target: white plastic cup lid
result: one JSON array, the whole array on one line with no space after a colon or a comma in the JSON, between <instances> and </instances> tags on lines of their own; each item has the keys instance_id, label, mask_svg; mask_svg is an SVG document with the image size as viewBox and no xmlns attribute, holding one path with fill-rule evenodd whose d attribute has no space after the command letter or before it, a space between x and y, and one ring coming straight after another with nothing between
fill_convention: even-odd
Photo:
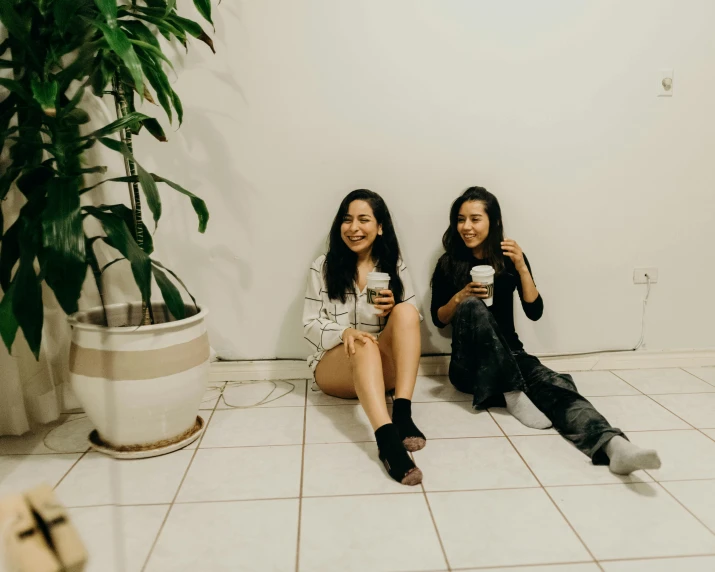
<instances>
[{"instance_id":1,"label":"white plastic cup lid","mask_svg":"<svg viewBox=\"0 0 715 572\"><path fill-rule=\"evenodd\" d=\"M390 280L390 276L388 273L376 272L370 272L368 275L368 280L373 280L377 281Z\"/></svg>"},{"instance_id":2,"label":"white plastic cup lid","mask_svg":"<svg viewBox=\"0 0 715 572\"><path fill-rule=\"evenodd\" d=\"M493 267L485 265L479 265L481 266L476 266L471 269L471 274L482 277L489 277L494 275L495 271Z\"/></svg>"}]
</instances>

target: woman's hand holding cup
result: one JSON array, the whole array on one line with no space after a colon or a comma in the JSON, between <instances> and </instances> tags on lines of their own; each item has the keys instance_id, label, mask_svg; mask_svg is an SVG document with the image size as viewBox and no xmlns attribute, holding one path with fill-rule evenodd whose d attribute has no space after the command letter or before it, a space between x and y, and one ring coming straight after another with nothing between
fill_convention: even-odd
<instances>
[{"instance_id":1,"label":"woman's hand holding cup","mask_svg":"<svg viewBox=\"0 0 715 572\"><path fill-rule=\"evenodd\" d=\"M347 328L342 335L343 344L346 356L349 357L355 354L355 342L358 341L364 344L371 343L379 344L376 336L353 328Z\"/></svg>"},{"instance_id":2,"label":"woman's hand holding cup","mask_svg":"<svg viewBox=\"0 0 715 572\"><path fill-rule=\"evenodd\" d=\"M394 296L391 290L386 289L378 291L378 295L375 299L374 307L381 312L378 316L381 317L387 317L395 305L395 301Z\"/></svg>"},{"instance_id":3,"label":"woman's hand holding cup","mask_svg":"<svg viewBox=\"0 0 715 572\"><path fill-rule=\"evenodd\" d=\"M488 296L488 291L487 287L477 282L471 282L454 296L455 301L458 305L468 297L476 297L482 299L486 299Z\"/></svg>"}]
</instances>

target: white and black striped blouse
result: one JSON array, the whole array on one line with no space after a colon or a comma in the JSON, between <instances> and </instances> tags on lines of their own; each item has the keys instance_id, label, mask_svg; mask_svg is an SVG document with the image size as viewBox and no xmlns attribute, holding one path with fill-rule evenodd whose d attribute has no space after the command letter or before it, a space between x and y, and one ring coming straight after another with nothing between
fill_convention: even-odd
<instances>
[{"instance_id":1,"label":"white and black striped blouse","mask_svg":"<svg viewBox=\"0 0 715 572\"><path fill-rule=\"evenodd\" d=\"M307 359L310 369L314 372L320 360L326 352L342 343L342 333L349 327L373 334L379 335L385 327L386 319L369 313L373 306L367 306L366 288L357 295L348 292L345 303L329 299L323 275L323 268L326 257L322 255L311 264L306 290L303 315L304 338L310 343L314 351ZM398 265L398 272L404 287L404 302L410 303L417 308L415 293L407 268L401 260ZM359 289L354 285L354 291Z\"/></svg>"}]
</instances>

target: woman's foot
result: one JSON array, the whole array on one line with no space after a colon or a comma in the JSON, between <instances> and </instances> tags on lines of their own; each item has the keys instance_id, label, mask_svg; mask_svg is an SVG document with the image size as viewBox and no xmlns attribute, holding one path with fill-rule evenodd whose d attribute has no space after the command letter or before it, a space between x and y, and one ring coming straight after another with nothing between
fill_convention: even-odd
<instances>
[{"instance_id":1,"label":"woman's foot","mask_svg":"<svg viewBox=\"0 0 715 572\"><path fill-rule=\"evenodd\" d=\"M609 458L609 470L615 474L622 475L628 475L637 470L650 469L657 469L661 467L661 460L655 450L645 450L638 447L623 437L617 436L611 439L605 447L605 451Z\"/></svg>"},{"instance_id":2,"label":"woman's foot","mask_svg":"<svg viewBox=\"0 0 715 572\"><path fill-rule=\"evenodd\" d=\"M551 427L552 423L533 403L523 391L513 391L504 393L507 409L511 415L518 419L525 426L535 429L546 429Z\"/></svg>"},{"instance_id":3,"label":"woman's foot","mask_svg":"<svg viewBox=\"0 0 715 572\"><path fill-rule=\"evenodd\" d=\"M394 400L392 417L393 423L396 427L405 449L412 452L420 450L426 446L426 439L423 433L417 428L412 419L411 414L411 401L403 398L398 398Z\"/></svg>"},{"instance_id":4,"label":"woman's foot","mask_svg":"<svg viewBox=\"0 0 715 572\"><path fill-rule=\"evenodd\" d=\"M417 468L405 449L395 424L389 423L378 428L375 432L380 459L383 463L388 473L393 479L402 484L412 486L421 483L423 476L421 470Z\"/></svg>"}]
</instances>

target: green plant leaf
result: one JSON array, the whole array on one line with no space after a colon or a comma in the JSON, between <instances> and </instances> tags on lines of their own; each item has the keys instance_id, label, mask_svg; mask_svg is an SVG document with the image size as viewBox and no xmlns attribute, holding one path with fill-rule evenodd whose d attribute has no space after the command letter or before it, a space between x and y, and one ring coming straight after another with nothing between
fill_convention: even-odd
<instances>
[{"instance_id":1,"label":"green plant leaf","mask_svg":"<svg viewBox=\"0 0 715 572\"><path fill-rule=\"evenodd\" d=\"M58 85L55 80L49 81L42 81L36 77L31 80L31 86L34 98L39 104L45 113L46 114L54 117L56 114L56 102L58 91Z\"/></svg>"},{"instance_id":2,"label":"green plant leaf","mask_svg":"<svg viewBox=\"0 0 715 572\"><path fill-rule=\"evenodd\" d=\"M215 47L211 38L202 28L199 24L192 20L184 18L174 14L167 19L179 27L180 27L194 37L205 43L209 46L213 53L216 53Z\"/></svg>"},{"instance_id":3,"label":"green plant leaf","mask_svg":"<svg viewBox=\"0 0 715 572\"><path fill-rule=\"evenodd\" d=\"M154 89L160 104L165 111L171 123L173 119L170 94L171 88L167 76L156 62L148 56L144 54L140 47L138 50L143 71L150 84Z\"/></svg>"},{"instance_id":4,"label":"green plant leaf","mask_svg":"<svg viewBox=\"0 0 715 572\"><path fill-rule=\"evenodd\" d=\"M152 173L151 175L155 181L164 183L179 192L189 197L192 205L199 219L199 232L204 233L206 229L209 218L209 213L205 202L189 191L177 184L169 180Z\"/></svg>"},{"instance_id":5,"label":"green plant leaf","mask_svg":"<svg viewBox=\"0 0 715 572\"><path fill-rule=\"evenodd\" d=\"M156 16L137 12L132 14L133 17L149 23L155 26L165 39L166 38L170 42L172 34L183 44L186 40L186 36L182 29L176 26L167 18L166 20L164 14Z\"/></svg>"},{"instance_id":6,"label":"green plant leaf","mask_svg":"<svg viewBox=\"0 0 715 572\"><path fill-rule=\"evenodd\" d=\"M114 178L106 179L88 187L86 187L80 190L80 195L90 191L108 182L139 182L138 176L123 176Z\"/></svg>"},{"instance_id":7,"label":"green plant leaf","mask_svg":"<svg viewBox=\"0 0 715 572\"><path fill-rule=\"evenodd\" d=\"M173 106L177 113L177 118L180 125L183 123L183 105L177 93L172 89L170 89L170 95Z\"/></svg>"},{"instance_id":8,"label":"green plant leaf","mask_svg":"<svg viewBox=\"0 0 715 572\"><path fill-rule=\"evenodd\" d=\"M171 314L178 320L183 320L186 316L186 311L184 302L179 291L176 287L161 269L156 266L152 265L152 272L163 297Z\"/></svg>"},{"instance_id":9,"label":"green plant leaf","mask_svg":"<svg viewBox=\"0 0 715 572\"><path fill-rule=\"evenodd\" d=\"M132 236L135 235L134 215L132 209L123 204L106 205L104 204L99 207L102 210L110 212L118 216L123 220ZM153 239L151 234L143 221L142 220L141 226L143 237L143 242L141 247L147 254L151 254L154 250L153 243Z\"/></svg>"},{"instance_id":10,"label":"green plant leaf","mask_svg":"<svg viewBox=\"0 0 715 572\"><path fill-rule=\"evenodd\" d=\"M210 0L194 0L194 4L201 15L205 19L213 25L213 22L211 16L211 5Z\"/></svg>"},{"instance_id":11,"label":"green plant leaf","mask_svg":"<svg viewBox=\"0 0 715 572\"><path fill-rule=\"evenodd\" d=\"M23 18L20 16L12 5L13 3L6 0L0 3L0 21L7 29L10 36L14 36L23 42L28 42L30 29L29 25L31 22L27 17L23 22Z\"/></svg>"},{"instance_id":12,"label":"green plant leaf","mask_svg":"<svg viewBox=\"0 0 715 572\"><path fill-rule=\"evenodd\" d=\"M172 275L177 282L179 282L191 299L193 303L198 311L198 306L194 297L188 289L184 283L178 276L178 275L168 268L156 260L152 260L152 264L159 267L168 272Z\"/></svg>"},{"instance_id":13,"label":"green plant leaf","mask_svg":"<svg viewBox=\"0 0 715 572\"><path fill-rule=\"evenodd\" d=\"M144 24L140 21L135 19L136 20L123 20L119 23L124 30L137 39L152 45L160 50L160 43L152 31Z\"/></svg>"},{"instance_id":14,"label":"green plant leaf","mask_svg":"<svg viewBox=\"0 0 715 572\"><path fill-rule=\"evenodd\" d=\"M66 105L63 105L59 116L61 118L75 110L81 101L84 96L85 92L85 86L83 85L78 89L76 90L72 98L68 101Z\"/></svg>"},{"instance_id":15,"label":"green plant leaf","mask_svg":"<svg viewBox=\"0 0 715 572\"><path fill-rule=\"evenodd\" d=\"M4 78L0 78L0 86L5 88L11 92L15 93L27 101L31 101L32 97L19 82L10 79Z\"/></svg>"},{"instance_id":16,"label":"green plant leaf","mask_svg":"<svg viewBox=\"0 0 715 572\"><path fill-rule=\"evenodd\" d=\"M4 100L0 102L0 150L4 149L5 139L11 133L7 133L9 124L16 112L16 95L13 93L9 93Z\"/></svg>"},{"instance_id":17,"label":"green plant leaf","mask_svg":"<svg viewBox=\"0 0 715 572\"><path fill-rule=\"evenodd\" d=\"M99 141L108 148L120 153L135 164L139 178L139 182L147 200L147 204L152 214L156 226L160 218L162 209L161 201L156 184L151 174L144 169L134 158L125 143L109 138L100 138Z\"/></svg>"},{"instance_id":18,"label":"green plant leaf","mask_svg":"<svg viewBox=\"0 0 715 572\"><path fill-rule=\"evenodd\" d=\"M53 178L47 184L47 203L42 216L42 242L45 253L45 262L44 269L46 282L53 291L60 305L68 315L78 311L78 302L83 284L86 277L86 261L85 240L80 207L79 188L79 178L67 179Z\"/></svg>"},{"instance_id":19,"label":"green plant leaf","mask_svg":"<svg viewBox=\"0 0 715 572\"><path fill-rule=\"evenodd\" d=\"M107 42L111 50L120 57L132 76L136 90L143 97L144 84L143 79L142 67L138 57L126 33L121 29L98 22L97 25L102 31ZM95 0L98 2L108 1L117 4L112 0Z\"/></svg>"},{"instance_id":20,"label":"green plant leaf","mask_svg":"<svg viewBox=\"0 0 715 572\"><path fill-rule=\"evenodd\" d=\"M64 120L70 125L80 125L88 123L91 119L88 113L80 108L76 108L71 111L65 115Z\"/></svg>"},{"instance_id":21,"label":"green plant leaf","mask_svg":"<svg viewBox=\"0 0 715 572\"><path fill-rule=\"evenodd\" d=\"M15 285L14 283L9 286L8 290L4 292L0 305L0 335L8 351L11 352L19 325L13 312L13 301Z\"/></svg>"},{"instance_id":22,"label":"green plant leaf","mask_svg":"<svg viewBox=\"0 0 715 572\"><path fill-rule=\"evenodd\" d=\"M122 218L112 213L104 211L96 207L85 206L84 210L92 216L99 220L107 235L107 242L116 249L129 261L135 281L145 302L149 303L151 291L151 262L149 257L137 244Z\"/></svg>"},{"instance_id":23,"label":"green plant leaf","mask_svg":"<svg viewBox=\"0 0 715 572\"><path fill-rule=\"evenodd\" d=\"M150 117L138 112L132 112L91 133L82 139L96 138L99 139L115 133L130 126L133 123L146 119L150 119Z\"/></svg>"},{"instance_id":24,"label":"green plant leaf","mask_svg":"<svg viewBox=\"0 0 715 572\"><path fill-rule=\"evenodd\" d=\"M117 0L95 0L95 3L106 20L108 25L116 27L117 23L118 8L117 4Z\"/></svg>"},{"instance_id":25,"label":"green plant leaf","mask_svg":"<svg viewBox=\"0 0 715 572\"><path fill-rule=\"evenodd\" d=\"M12 272L20 256L20 246L19 239L20 229L25 222L19 219L4 233L0 251L0 287L2 287L3 291L7 292L12 281Z\"/></svg>"},{"instance_id":26,"label":"green plant leaf","mask_svg":"<svg viewBox=\"0 0 715 572\"><path fill-rule=\"evenodd\" d=\"M36 359L39 359L42 335L42 328L44 319L40 279L36 273L34 267L37 250L36 240L40 233L38 229L23 225L20 234L21 253L19 266L14 280L15 290L13 298L13 312L16 318L28 344Z\"/></svg>"},{"instance_id":27,"label":"green plant leaf","mask_svg":"<svg viewBox=\"0 0 715 572\"><path fill-rule=\"evenodd\" d=\"M124 260L127 260L123 257L120 257L113 260L106 264L100 269L100 273L103 273L109 268L115 264Z\"/></svg>"},{"instance_id":28,"label":"green plant leaf","mask_svg":"<svg viewBox=\"0 0 715 572\"><path fill-rule=\"evenodd\" d=\"M82 3L75 0L55 0L53 7L53 14L58 27L61 32L65 33L72 19L76 14L80 8Z\"/></svg>"},{"instance_id":29,"label":"green plant leaf","mask_svg":"<svg viewBox=\"0 0 715 572\"><path fill-rule=\"evenodd\" d=\"M133 46L142 48L146 53L154 57L155 60L159 60L163 61L168 64L171 69L174 70L174 67L172 63L164 54L161 49L151 44L144 42L140 40L129 39Z\"/></svg>"},{"instance_id":30,"label":"green plant leaf","mask_svg":"<svg viewBox=\"0 0 715 572\"><path fill-rule=\"evenodd\" d=\"M50 167L41 165L24 172L17 180L16 185L19 190L31 201L38 195L44 195L44 189L46 184L55 174L54 170Z\"/></svg>"},{"instance_id":31,"label":"green plant leaf","mask_svg":"<svg viewBox=\"0 0 715 572\"><path fill-rule=\"evenodd\" d=\"M162 142L166 142L167 140L165 133L163 129L157 120L153 118L147 118L142 123L151 134L158 140Z\"/></svg>"}]
</instances>

